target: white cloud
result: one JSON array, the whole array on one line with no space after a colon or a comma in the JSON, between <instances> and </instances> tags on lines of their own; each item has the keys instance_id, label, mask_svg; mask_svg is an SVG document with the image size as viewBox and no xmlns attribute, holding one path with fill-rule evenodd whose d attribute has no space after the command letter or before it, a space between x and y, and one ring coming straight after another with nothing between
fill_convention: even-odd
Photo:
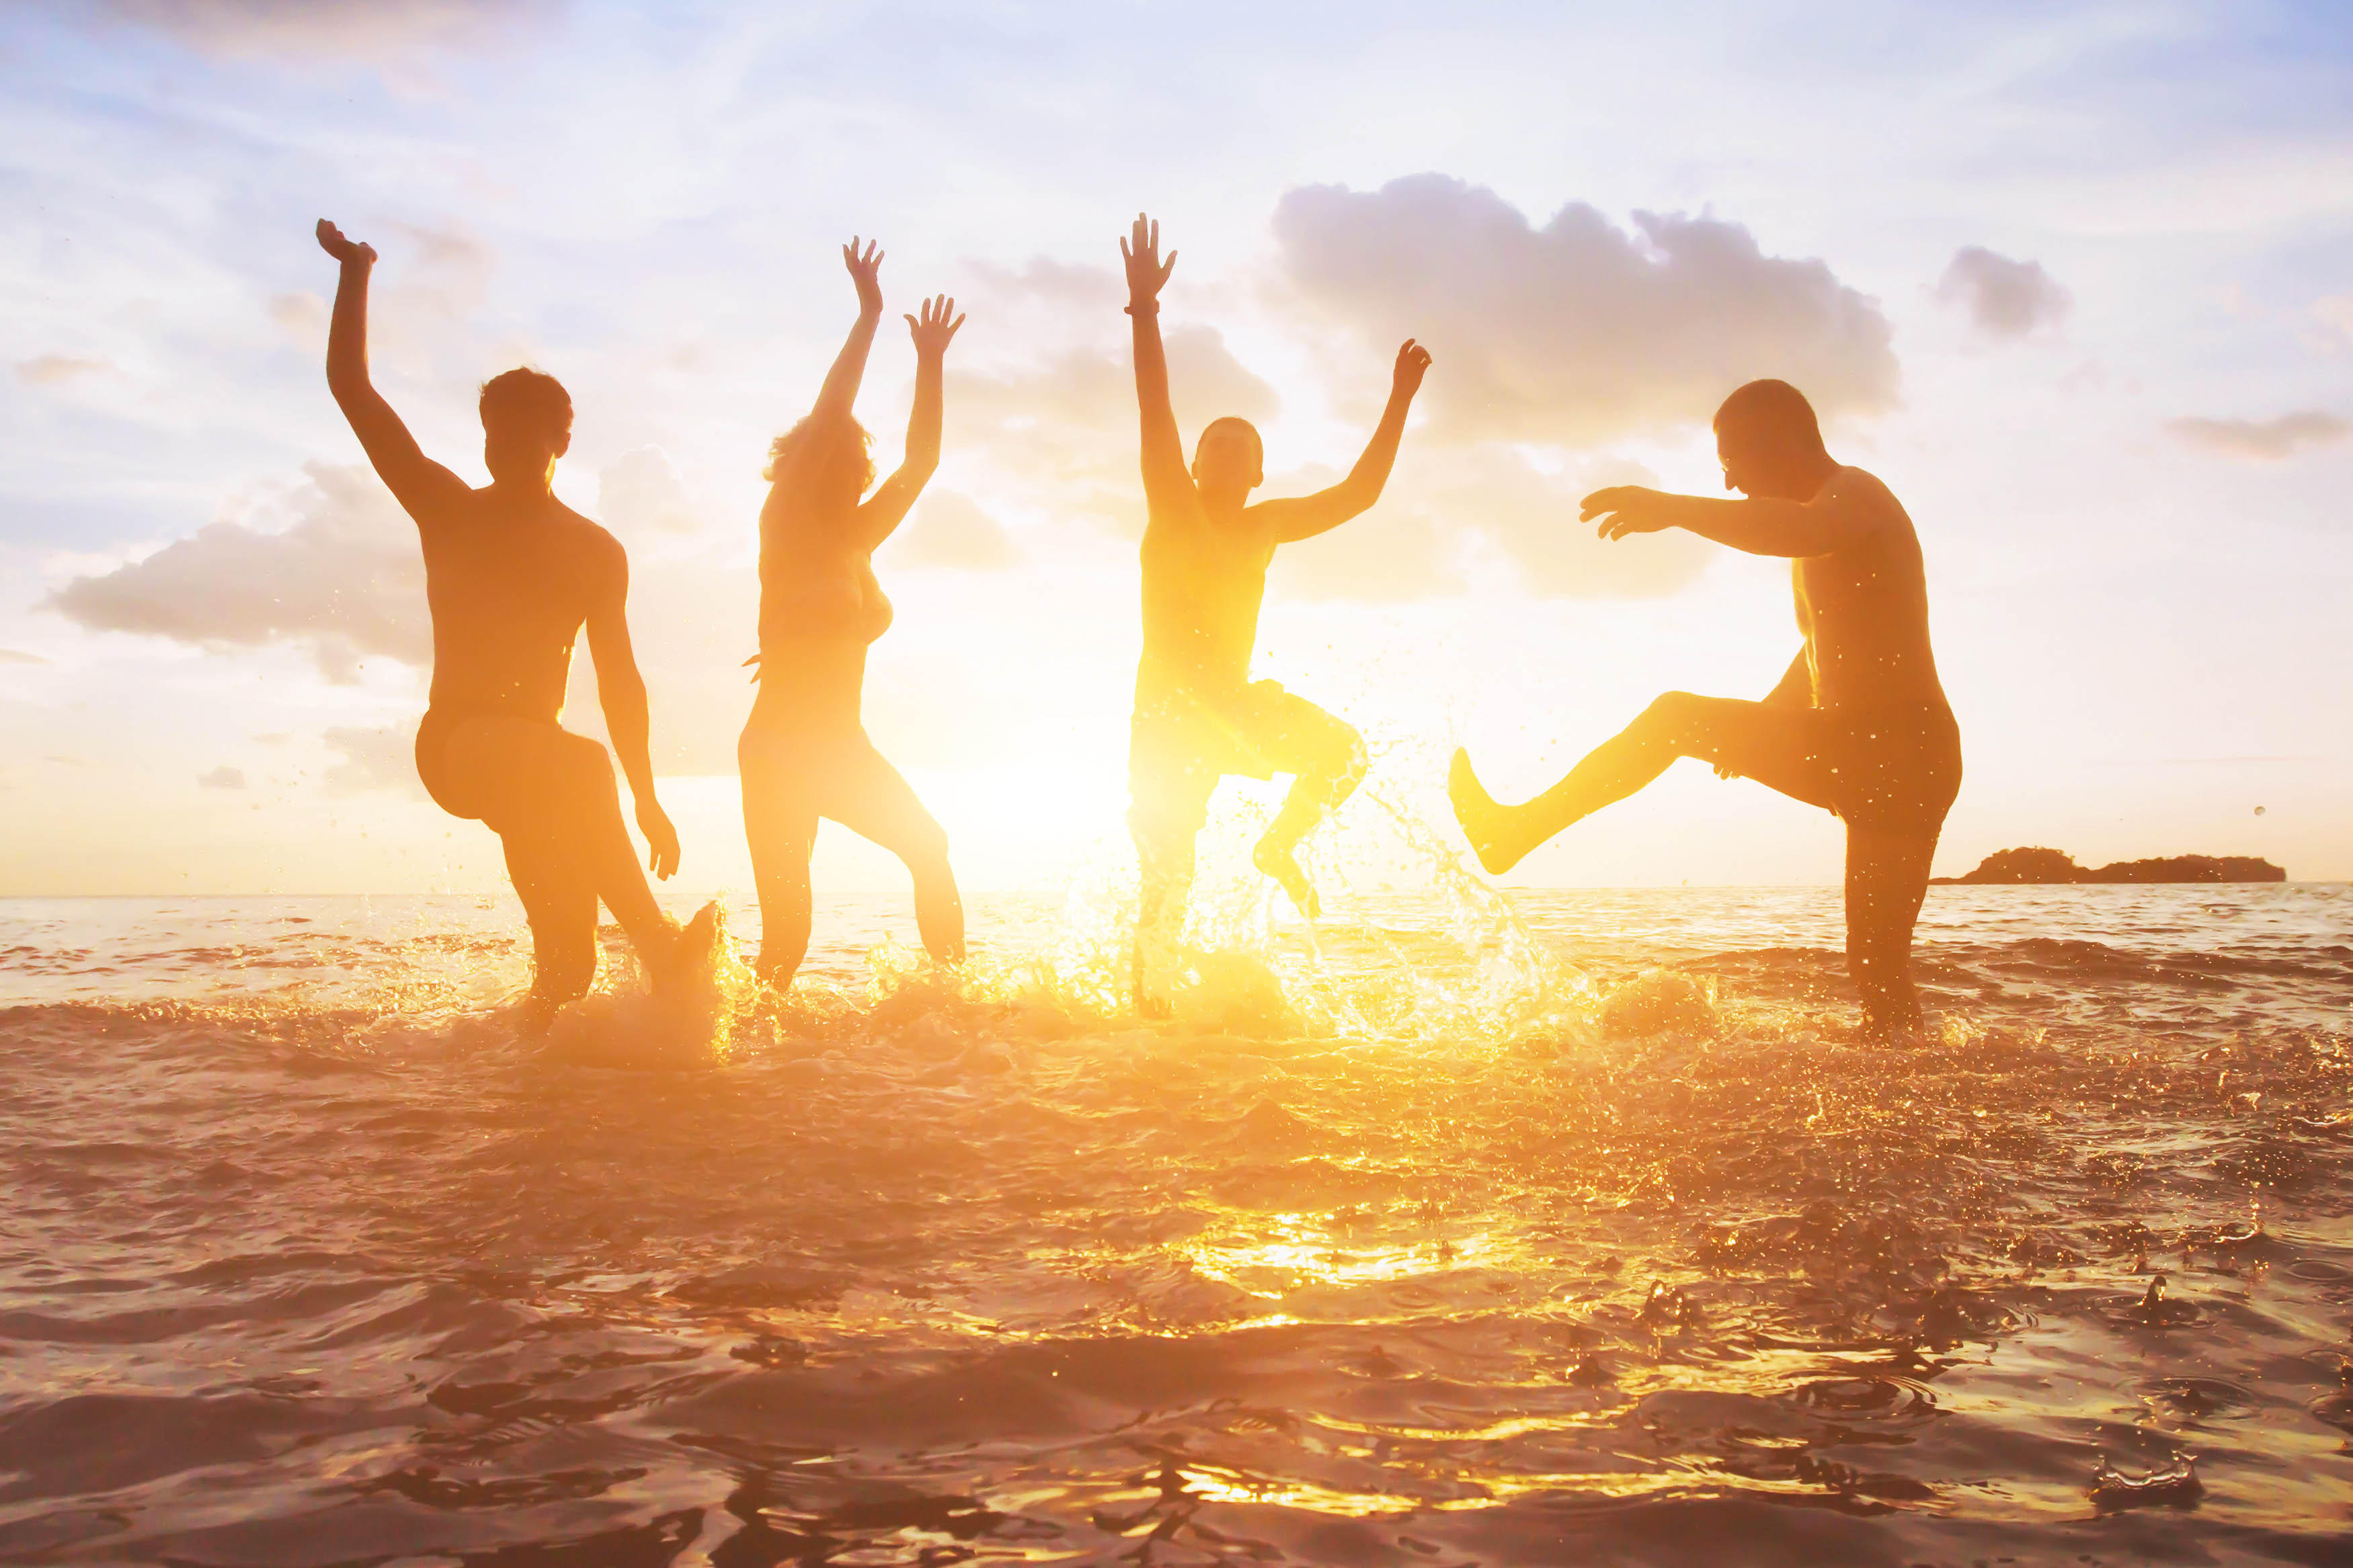
<instances>
[{"instance_id":1,"label":"white cloud","mask_svg":"<svg viewBox=\"0 0 2353 1568\"><path fill-rule=\"evenodd\" d=\"M1272 220L1286 281L1337 324L1385 355L1409 335L1423 341L1438 361L1423 393L1437 435L1457 440L1507 438L1588 446L1628 434L1706 420L1733 386L1762 375L1798 384L1825 414L1883 409L1894 402L1899 375L1887 321L1873 300L1840 282L1822 261L1767 257L1746 227L1714 218L1637 213L1629 233L1584 203L1568 204L1539 228L1495 193L1440 174L1397 179L1375 193L1322 184L1290 191Z\"/></svg>"},{"instance_id":2,"label":"white cloud","mask_svg":"<svg viewBox=\"0 0 2353 1568\"><path fill-rule=\"evenodd\" d=\"M1441 528L1475 530L1491 539L1514 563L1529 591L1546 596L1575 598L1651 598L1671 594L1694 580L1716 552L1716 546L1679 530L1613 542L1599 540L1594 526L1577 519L1582 496L1607 484L1654 482L1654 476L1638 465L1606 460L1571 464L1558 473L1544 473L1515 449L1489 446L1434 459L1409 486L1410 500Z\"/></svg>"},{"instance_id":3,"label":"white cloud","mask_svg":"<svg viewBox=\"0 0 2353 1568\"><path fill-rule=\"evenodd\" d=\"M895 565L987 570L1009 567L1019 558L1004 528L968 497L953 490L929 490L890 543L890 558Z\"/></svg>"},{"instance_id":4,"label":"white cloud","mask_svg":"<svg viewBox=\"0 0 2353 1568\"><path fill-rule=\"evenodd\" d=\"M248 781L243 772L236 767L225 764L216 767L198 776L196 782L200 787L210 789L242 790L248 788Z\"/></svg>"},{"instance_id":5,"label":"white cloud","mask_svg":"<svg viewBox=\"0 0 2353 1568\"><path fill-rule=\"evenodd\" d=\"M32 385L51 385L63 384L112 368L105 360L48 353L19 362L16 367L19 378Z\"/></svg>"},{"instance_id":6,"label":"white cloud","mask_svg":"<svg viewBox=\"0 0 2353 1568\"><path fill-rule=\"evenodd\" d=\"M1936 288L1937 299L1966 310L1977 331L1990 338L2019 339L2055 326L2072 306L2072 296L2038 262L2010 258L1972 245L1957 250Z\"/></svg>"},{"instance_id":7,"label":"white cloud","mask_svg":"<svg viewBox=\"0 0 2353 1568\"><path fill-rule=\"evenodd\" d=\"M305 290L275 295L269 300L268 309L271 319L297 347L313 354L324 352L332 314L327 301L315 292Z\"/></svg>"},{"instance_id":8,"label":"white cloud","mask_svg":"<svg viewBox=\"0 0 2353 1568\"><path fill-rule=\"evenodd\" d=\"M2242 461L2278 462L2305 448L2334 445L2353 432L2353 422L2325 411L2306 409L2265 419L2186 417L2170 420L2167 427L2180 439L2216 455Z\"/></svg>"},{"instance_id":9,"label":"white cloud","mask_svg":"<svg viewBox=\"0 0 2353 1568\"><path fill-rule=\"evenodd\" d=\"M1125 351L1089 344L1060 349L1037 363L996 370L950 370L947 389L948 441L957 452L971 451L982 458L1005 493L1061 520L1085 519L1121 532L1141 528L1143 505L1133 372ZM1214 418L1233 416L1265 422L1282 406L1273 387L1238 362L1217 330L1195 324L1172 328L1165 334L1172 392L1183 437L1189 442Z\"/></svg>"},{"instance_id":10,"label":"white cloud","mask_svg":"<svg viewBox=\"0 0 2353 1568\"><path fill-rule=\"evenodd\" d=\"M565 9L564 0L103 0L93 9L105 19L160 31L206 54L233 58L266 57L369 58L384 51L472 50L503 43Z\"/></svg>"},{"instance_id":11,"label":"white cloud","mask_svg":"<svg viewBox=\"0 0 2353 1568\"><path fill-rule=\"evenodd\" d=\"M2312 304L2309 310L2315 319L2342 336L2348 344L2353 344L2353 291L2321 298Z\"/></svg>"},{"instance_id":12,"label":"white cloud","mask_svg":"<svg viewBox=\"0 0 2353 1568\"><path fill-rule=\"evenodd\" d=\"M1459 542L1427 512L1390 499L1368 514L1324 534L1282 547L1270 574L1270 584L1303 599L1397 602L1440 596L1461 592L1466 584L1457 559Z\"/></svg>"},{"instance_id":13,"label":"white cloud","mask_svg":"<svg viewBox=\"0 0 2353 1568\"><path fill-rule=\"evenodd\" d=\"M291 515L287 526L269 531L232 518L217 521L142 559L102 574L73 579L49 597L49 605L87 627L161 637L199 647L256 647L282 642L308 644L330 680L351 681L361 658L379 654L417 667L430 662L431 640L424 593L424 572L414 528L371 471L315 462L305 468L309 480L273 506Z\"/></svg>"},{"instance_id":14,"label":"white cloud","mask_svg":"<svg viewBox=\"0 0 2353 1568\"><path fill-rule=\"evenodd\" d=\"M598 479L598 511L605 523L624 536L641 531L691 532L699 526L696 506L670 456L661 447L649 445L625 453L601 469Z\"/></svg>"}]
</instances>

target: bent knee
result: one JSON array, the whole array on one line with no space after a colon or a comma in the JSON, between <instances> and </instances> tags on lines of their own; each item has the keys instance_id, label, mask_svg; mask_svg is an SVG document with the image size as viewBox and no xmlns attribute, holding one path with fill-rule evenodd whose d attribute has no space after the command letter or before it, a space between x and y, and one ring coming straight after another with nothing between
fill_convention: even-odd
<instances>
[{"instance_id":1,"label":"bent knee","mask_svg":"<svg viewBox=\"0 0 2353 1568\"><path fill-rule=\"evenodd\" d=\"M605 746L586 737L567 734L558 755L558 768L564 782L572 787L599 797L616 793L616 770L610 754Z\"/></svg>"},{"instance_id":2,"label":"bent knee","mask_svg":"<svg viewBox=\"0 0 2353 1568\"><path fill-rule=\"evenodd\" d=\"M1701 713L1705 700L1691 692L1676 690L1661 694L1649 704L1637 721L1638 725L1664 733L1682 733L1691 729Z\"/></svg>"}]
</instances>

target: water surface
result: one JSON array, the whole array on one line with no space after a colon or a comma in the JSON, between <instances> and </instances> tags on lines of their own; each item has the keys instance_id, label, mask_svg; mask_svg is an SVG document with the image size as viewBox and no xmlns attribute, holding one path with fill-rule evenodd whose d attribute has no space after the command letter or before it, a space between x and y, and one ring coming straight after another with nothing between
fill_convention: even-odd
<instances>
[{"instance_id":1,"label":"water surface","mask_svg":"<svg viewBox=\"0 0 2353 1568\"><path fill-rule=\"evenodd\" d=\"M970 1558L1158 1563L2347 1562L2353 1528L2353 889L2240 888L1932 889L1921 930L1935 1037L1897 1050L1855 1037L1834 889L1679 889L1353 902L1314 935L1245 910L1173 1023L1142 1022L1117 1005L1109 909L1009 904L985 911L975 975L951 986L868 944L907 917L888 902L825 907L807 995L782 1010L741 993L709 1047L628 1070L527 1048L484 1011L526 977L512 908L470 899L0 901L0 1118L10 1218L0 1238L0 1559L78 1563L944 1563Z\"/></svg>"}]
</instances>

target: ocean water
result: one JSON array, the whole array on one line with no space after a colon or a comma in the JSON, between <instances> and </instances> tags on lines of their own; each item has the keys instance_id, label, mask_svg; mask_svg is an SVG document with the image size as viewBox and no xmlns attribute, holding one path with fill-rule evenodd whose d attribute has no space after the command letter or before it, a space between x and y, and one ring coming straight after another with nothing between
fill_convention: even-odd
<instances>
[{"instance_id":1,"label":"ocean water","mask_svg":"<svg viewBox=\"0 0 2353 1568\"><path fill-rule=\"evenodd\" d=\"M520 919L492 900L294 899L0 901L0 1561L61 1563L934 1564L972 1560L1172 1564L2343 1563L2353 1552L2353 888L1934 888L1920 929L1933 1037L1892 1049L1855 1036L1833 889L1487 893L1464 881L1420 899L1349 899L1313 932L1249 900L1211 911L1176 1019L1140 1021L1118 1004L1115 895L981 904L972 972L944 981L880 938L913 923L893 900L821 906L808 985L781 1007L733 983L703 1029L596 1003L543 1047L516 1041L493 1009L526 978Z\"/></svg>"}]
</instances>

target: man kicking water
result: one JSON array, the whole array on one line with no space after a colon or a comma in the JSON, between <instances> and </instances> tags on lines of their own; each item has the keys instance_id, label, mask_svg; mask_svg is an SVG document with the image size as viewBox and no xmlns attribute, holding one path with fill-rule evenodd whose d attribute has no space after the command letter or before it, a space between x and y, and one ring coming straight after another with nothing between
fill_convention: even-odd
<instances>
[{"instance_id":1,"label":"man kicking water","mask_svg":"<svg viewBox=\"0 0 2353 1568\"><path fill-rule=\"evenodd\" d=\"M1792 385L1767 379L1744 384L1724 402L1714 421L1726 486L1751 498L1739 501L1667 494L1634 485L1604 489L1586 497L1581 514L1608 540L1677 527L1753 554L1792 558L1796 608L1804 644L1779 683L1761 702L1665 693L1627 729L1591 752L1552 789L1520 806L1502 806L1481 786L1463 751L1453 756L1449 787L1458 819L1486 869L1499 874L1573 823L1645 787L1680 756L1705 759L1725 777L1747 777L1841 816L1847 827L1845 896L1848 964L1874 1033L1915 1030L1921 1014L1910 975L1909 948L1937 838L1962 777L1959 738L1931 652L1922 553L1911 519L1882 481L1826 454L1813 409Z\"/></svg>"},{"instance_id":2,"label":"man kicking water","mask_svg":"<svg viewBox=\"0 0 2353 1568\"><path fill-rule=\"evenodd\" d=\"M1431 357L1409 339L1398 353L1387 409L1361 458L1342 482L1309 496L1247 502L1262 479L1262 446L1256 427L1238 417L1219 418L1203 429L1188 472L1172 406L1157 314L1158 297L1176 258L1159 256L1157 225L1140 215L1122 248L1129 290L1148 522L1141 547L1143 639L1132 724L1130 824L1143 868L1137 981L1141 995L1142 938L1166 920L1170 936L1180 924L1208 803L1221 776L1293 774L1294 782L1274 821L1254 848L1253 861L1311 918L1320 911L1316 891L1295 859L1299 843L1362 780L1367 759L1359 735L1340 720L1270 680L1248 679L1268 569L1275 546L1324 533L1374 506L1394 465L1405 418Z\"/></svg>"},{"instance_id":3,"label":"man kicking water","mask_svg":"<svg viewBox=\"0 0 2353 1568\"><path fill-rule=\"evenodd\" d=\"M666 879L679 865L678 835L656 799L649 755L649 706L626 625L627 559L619 542L553 495L552 470L570 445L573 406L555 378L520 367L487 381L479 398L491 484L477 490L429 458L369 379L365 295L376 252L320 220L318 242L342 266L326 353L329 386L380 478L419 527L436 656L427 710L415 745L418 773L432 799L455 816L480 819L499 835L533 936L534 979L522 1022L543 1030L561 1005L587 993L598 964L595 934L600 899L628 935L658 993L699 978L715 957L717 907L708 904L683 931L660 910L635 858L605 748L559 727L574 644L585 624L608 729L627 773L654 870Z\"/></svg>"}]
</instances>

